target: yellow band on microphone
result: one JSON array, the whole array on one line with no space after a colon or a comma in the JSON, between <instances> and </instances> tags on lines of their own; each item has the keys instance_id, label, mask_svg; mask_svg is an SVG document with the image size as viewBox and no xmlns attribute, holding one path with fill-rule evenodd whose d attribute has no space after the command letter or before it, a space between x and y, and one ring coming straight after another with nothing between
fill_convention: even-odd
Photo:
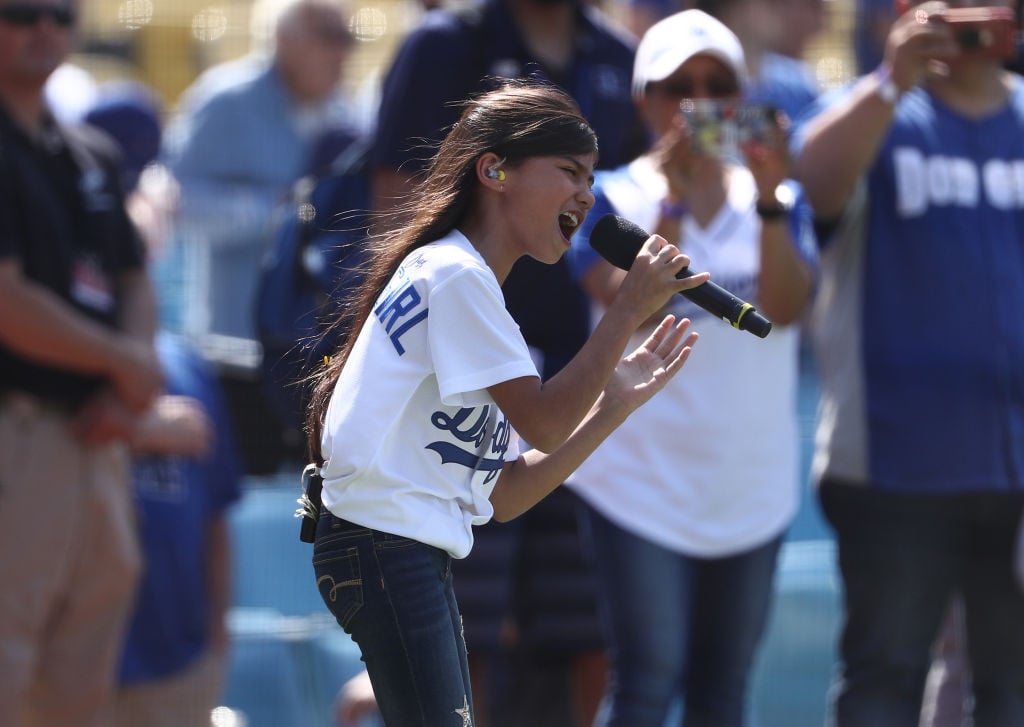
<instances>
[{"instance_id":1,"label":"yellow band on microphone","mask_svg":"<svg viewBox=\"0 0 1024 727\"><path fill-rule=\"evenodd\" d=\"M743 303L741 310L739 314L736 318L736 321L731 323L734 328L739 329L741 328L741 322L746 313L750 311L754 310L754 308L751 304L747 303Z\"/></svg>"}]
</instances>

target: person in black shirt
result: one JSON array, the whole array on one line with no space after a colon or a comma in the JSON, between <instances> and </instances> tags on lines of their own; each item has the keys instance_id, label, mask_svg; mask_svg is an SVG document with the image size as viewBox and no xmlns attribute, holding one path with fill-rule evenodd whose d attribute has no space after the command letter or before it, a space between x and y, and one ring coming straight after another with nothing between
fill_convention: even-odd
<instances>
[{"instance_id":1,"label":"person in black shirt","mask_svg":"<svg viewBox=\"0 0 1024 727\"><path fill-rule=\"evenodd\" d=\"M125 212L112 143L106 136L59 127L44 103L44 82L69 53L77 5L55 0L0 0L0 675L0 724L105 726L122 634L133 600L140 563L128 469L128 446L137 416L149 405L162 385L153 343L156 316L153 291L145 271L142 247Z\"/></svg>"}]
</instances>

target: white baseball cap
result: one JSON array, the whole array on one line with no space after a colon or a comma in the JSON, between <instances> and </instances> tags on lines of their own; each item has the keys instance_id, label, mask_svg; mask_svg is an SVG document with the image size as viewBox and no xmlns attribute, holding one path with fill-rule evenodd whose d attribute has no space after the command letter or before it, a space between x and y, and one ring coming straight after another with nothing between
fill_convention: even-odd
<instances>
[{"instance_id":1,"label":"white baseball cap","mask_svg":"<svg viewBox=\"0 0 1024 727\"><path fill-rule=\"evenodd\" d=\"M741 87L747 83L747 73L743 49L736 35L720 21L700 10L691 9L668 16L651 26L644 34L637 48L635 56L632 86L633 96L641 96L649 83L663 80L669 77L684 63L695 55L706 54L716 57L732 69Z\"/></svg>"}]
</instances>

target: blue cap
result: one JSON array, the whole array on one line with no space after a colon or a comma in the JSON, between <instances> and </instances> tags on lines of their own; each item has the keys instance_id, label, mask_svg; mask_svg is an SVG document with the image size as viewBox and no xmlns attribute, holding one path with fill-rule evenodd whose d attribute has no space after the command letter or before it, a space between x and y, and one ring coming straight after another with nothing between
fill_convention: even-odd
<instances>
[{"instance_id":1,"label":"blue cap","mask_svg":"<svg viewBox=\"0 0 1024 727\"><path fill-rule=\"evenodd\" d=\"M135 187L143 169L158 157L161 144L161 117L162 105L154 93L145 85L132 82L121 82L103 85L100 89L97 100L84 116L82 120L108 133L121 149L123 166L122 175L125 191L131 191Z\"/></svg>"}]
</instances>

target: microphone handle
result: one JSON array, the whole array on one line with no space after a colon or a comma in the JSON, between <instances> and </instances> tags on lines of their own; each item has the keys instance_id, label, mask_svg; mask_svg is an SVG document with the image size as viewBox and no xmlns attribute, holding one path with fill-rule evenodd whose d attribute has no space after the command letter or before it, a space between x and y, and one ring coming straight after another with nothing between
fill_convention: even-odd
<instances>
[{"instance_id":1,"label":"microphone handle","mask_svg":"<svg viewBox=\"0 0 1024 727\"><path fill-rule=\"evenodd\" d=\"M697 287L682 291L681 294L705 310L720 318L739 330L744 330L764 339L772 329L771 322L759 314L754 307L711 281L707 281ZM675 275L679 280L694 275L687 266Z\"/></svg>"}]
</instances>

